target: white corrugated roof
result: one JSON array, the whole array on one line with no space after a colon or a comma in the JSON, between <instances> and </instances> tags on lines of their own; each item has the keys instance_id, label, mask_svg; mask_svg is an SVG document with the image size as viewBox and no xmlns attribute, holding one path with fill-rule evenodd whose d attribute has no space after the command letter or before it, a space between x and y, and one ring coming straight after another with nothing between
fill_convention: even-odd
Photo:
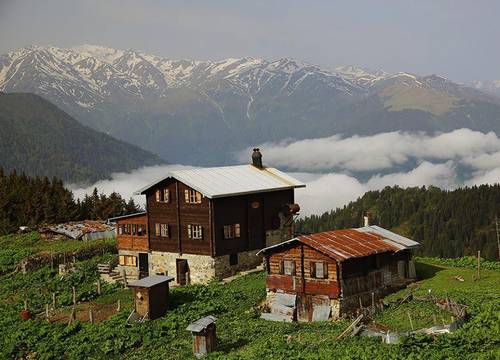
<instances>
[{"instance_id":1,"label":"white corrugated roof","mask_svg":"<svg viewBox=\"0 0 500 360\"><path fill-rule=\"evenodd\" d=\"M159 182L171 177L176 179L181 182L198 191L208 198L213 198L279 190L294 188L305 187L305 184L294 178L274 168L266 167L260 169L252 165L238 165L236 166L230 166L206 168L197 168L171 171L166 177L137 191L136 194L141 194Z\"/></svg>"},{"instance_id":2,"label":"white corrugated roof","mask_svg":"<svg viewBox=\"0 0 500 360\"><path fill-rule=\"evenodd\" d=\"M377 234L384 238L384 241L390 245L397 247L401 250L406 249L413 249L421 245L415 241L385 229L375 225L363 227L358 229L360 231Z\"/></svg>"}]
</instances>

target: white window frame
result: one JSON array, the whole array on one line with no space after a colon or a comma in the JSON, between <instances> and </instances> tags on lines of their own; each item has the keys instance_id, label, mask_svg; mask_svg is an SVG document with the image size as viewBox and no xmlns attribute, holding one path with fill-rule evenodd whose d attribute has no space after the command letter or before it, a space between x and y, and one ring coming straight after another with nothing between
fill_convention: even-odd
<instances>
[{"instance_id":1,"label":"white window frame","mask_svg":"<svg viewBox=\"0 0 500 360\"><path fill-rule=\"evenodd\" d=\"M291 275L291 276L295 275L295 261L291 259L284 259L283 262L283 274L286 275Z\"/></svg>"},{"instance_id":2,"label":"white window frame","mask_svg":"<svg viewBox=\"0 0 500 360\"><path fill-rule=\"evenodd\" d=\"M237 223L235 224L225 225L223 226L224 234L224 238L227 239L239 238L241 236L240 225L241 224Z\"/></svg>"},{"instance_id":3,"label":"white window frame","mask_svg":"<svg viewBox=\"0 0 500 360\"><path fill-rule=\"evenodd\" d=\"M169 231L169 227L168 224L160 224L160 237L170 237Z\"/></svg>"},{"instance_id":4,"label":"white window frame","mask_svg":"<svg viewBox=\"0 0 500 360\"><path fill-rule=\"evenodd\" d=\"M185 192L185 202L191 204L200 204L202 201L202 194L199 192L193 189L186 189Z\"/></svg>"},{"instance_id":5,"label":"white window frame","mask_svg":"<svg viewBox=\"0 0 500 360\"><path fill-rule=\"evenodd\" d=\"M203 229L202 225L190 224L187 225L188 234L188 238L193 239L203 239Z\"/></svg>"}]
</instances>

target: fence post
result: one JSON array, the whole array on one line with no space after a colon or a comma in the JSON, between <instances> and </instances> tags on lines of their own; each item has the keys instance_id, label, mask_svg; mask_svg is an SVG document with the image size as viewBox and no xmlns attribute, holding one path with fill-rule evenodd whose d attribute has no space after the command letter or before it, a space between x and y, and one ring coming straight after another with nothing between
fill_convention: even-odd
<instances>
[{"instance_id":1,"label":"fence post","mask_svg":"<svg viewBox=\"0 0 500 360\"><path fill-rule=\"evenodd\" d=\"M410 312L407 312L408 317L409 319L411 330L414 331L413 323L412 320Z\"/></svg>"},{"instance_id":2,"label":"fence post","mask_svg":"<svg viewBox=\"0 0 500 360\"><path fill-rule=\"evenodd\" d=\"M120 312L121 308L121 301L119 298L117 301L117 312Z\"/></svg>"},{"instance_id":3,"label":"fence post","mask_svg":"<svg viewBox=\"0 0 500 360\"><path fill-rule=\"evenodd\" d=\"M91 306L89 309L89 321L92 325L94 322L93 313L93 309Z\"/></svg>"},{"instance_id":4,"label":"fence post","mask_svg":"<svg viewBox=\"0 0 500 360\"><path fill-rule=\"evenodd\" d=\"M76 305L76 289L73 285L72 289L72 293L73 305Z\"/></svg>"},{"instance_id":5,"label":"fence post","mask_svg":"<svg viewBox=\"0 0 500 360\"><path fill-rule=\"evenodd\" d=\"M54 291L52 294L52 309L55 310L56 308L56 294Z\"/></svg>"},{"instance_id":6,"label":"fence post","mask_svg":"<svg viewBox=\"0 0 500 360\"><path fill-rule=\"evenodd\" d=\"M480 255L481 251L479 250L477 254L477 278L479 281L480 277Z\"/></svg>"},{"instance_id":7,"label":"fence post","mask_svg":"<svg viewBox=\"0 0 500 360\"><path fill-rule=\"evenodd\" d=\"M101 295L101 283L99 278L97 281L97 291L98 295Z\"/></svg>"}]
</instances>

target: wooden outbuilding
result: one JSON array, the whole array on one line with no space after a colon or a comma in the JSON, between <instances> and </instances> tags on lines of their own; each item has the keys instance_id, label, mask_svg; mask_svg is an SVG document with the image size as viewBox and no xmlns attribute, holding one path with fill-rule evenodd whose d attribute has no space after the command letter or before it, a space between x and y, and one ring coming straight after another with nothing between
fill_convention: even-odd
<instances>
[{"instance_id":1,"label":"wooden outbuilding","mask_svg":"<svg viewBox=\"0 0 500 360\"><path fill-rule=\"evenodd\" d=\"M152 275L128 284L129 287L133 288L135 307L135 311L140 318L146 318L150 320L156 319L166 314L168 308L169 286L170 281L174 280L174 277L159 275Z\"/></svg>"},{"instance_id":2,"label":"wooden outbuilding","mask_svg":"<svg viewBox=\"0 0 500 360\"><path fill-rule=\"evenodd\" d=\"M267 306L271 312L263 314L263 318L284 321L308 321L336 319L345 314L353 312L361 306L370 306L378 299L414 280L416 276L410 251L420 245L416 242L377 226L366 226L361 228L330 231L300 236L264 249L259 253L264 254L268 273L266 281L267 295Z\"/></svg>"},{"instance_id":3,"label":"wooden outbuilding","mask_svg":"<svg viewBox=\"0 0 500 360\"><path fill-rule=\"evenodd\" d=\"M193 339L193 354L198 358L202 357L211 352L215 349L217 341L216 331L216 327L215 323L217 319L213 316L207 316L196 321L188 325L186 330L191 331Z\"/></svg>"}]
</instances>

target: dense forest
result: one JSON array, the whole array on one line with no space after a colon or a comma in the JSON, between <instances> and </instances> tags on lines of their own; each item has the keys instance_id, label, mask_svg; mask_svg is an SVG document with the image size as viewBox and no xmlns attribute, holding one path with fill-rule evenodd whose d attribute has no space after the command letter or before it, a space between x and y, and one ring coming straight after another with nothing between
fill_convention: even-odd
<instances>
[{"instance_id":1,"label":"dense forest","mask_svg":"<svg viewBox=\"0 0 500 360\"><path fill-rule=\"evenodd\" d=\"M87 195L81 200L75 200L71 191L66 188L61 180L56 178L50 180L46 177L30 177L24 174L18 174L15 170L6 175L0 167L0 235L15 232L21 226L37 226L43 224L51 224L70 221L89 219L94 220L104 220L110 217L123 215L140 211L140 207L131 199L126 202L117 192L109 195L101 194L95 188L91 195Z\"/></svg>"},{"instance_id":2,"label":"dense forest","mask_svg":"<svg viewBox=\"0 0 500 360\"><path fill-rule=\"evenodd\" d=\"M305 233L362 226L364 213L368 212L371 218L371 223L397 232L421 243L421 247L416 253L420 255L452 258L476 254L479 249L483 257L490 259L498 259L498 252L495 225L495 215L500 216L500 184L459 188L451 191L442 190L436 187L407 188L387 187L380 191L369 191L360 198L341 208L319 215L313 215L297 221L296 232Z\"/></svg>"},{"instance_id":3,"label":"dense forest","mask_svg":"<svg viewBox=\"0 0 500 360\"><path fill-rule=\"evenodd\" d=\"M0 94L0 165L6 172L14 170L35 176L55 176L67 182L86 183L109 177L114 172L120 172L129 171L144 166L156 165L165 163L159 157L128 143L115 139L108 135L91 129L82 125L66 113L48 101L34 94L10 93L12 94Z\"/></svg>"}]
</instances>

